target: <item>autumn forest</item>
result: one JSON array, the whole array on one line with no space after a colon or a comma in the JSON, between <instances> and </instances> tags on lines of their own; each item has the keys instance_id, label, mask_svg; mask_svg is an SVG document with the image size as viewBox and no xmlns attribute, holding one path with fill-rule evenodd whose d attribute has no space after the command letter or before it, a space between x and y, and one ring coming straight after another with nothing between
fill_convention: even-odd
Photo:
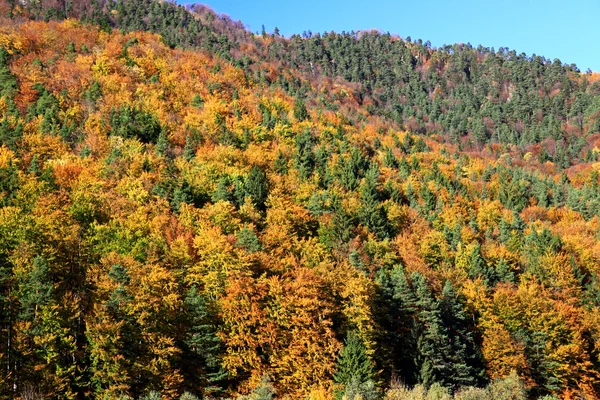
<instances>
[{"instance_id":1,"label":"autumn forest","mask_svg":"<svg viewBox=\"0 0 600 400\"><path fill-rule=\"evenodd\" d=\"M158 0L0 0L0 398L37 399L232 399L391 400L594 399L600 397L600 75L540 56L465 44L432 47L429 43L379 32L303 33L286 38L275 32L252 33L239 23L199 5L185 7Z\"/></svg>"}]
</instances>

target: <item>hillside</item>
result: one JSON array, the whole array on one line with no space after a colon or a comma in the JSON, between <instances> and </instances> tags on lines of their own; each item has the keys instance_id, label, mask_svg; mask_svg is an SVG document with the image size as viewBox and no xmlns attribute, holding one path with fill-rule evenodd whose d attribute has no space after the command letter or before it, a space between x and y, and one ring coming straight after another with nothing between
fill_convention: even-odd
<instances>
[{"instance_id":1,"label":"hillside","mask_svg":"<svg viewBox=\"0 0 600 400\"><path fill-rule=\"evenodd\" d=\"M595 75L555 61L464 45L433 49L428 45L373 32L295 36L255 35L204 7L187 10L167 2L134 0L113 2L0 2L0 396L8 398L157 398L214 398L407 399L429 391L429 398L539 398L546 395L564 398L596 398L600 393L600 286L598 114L600 88Z\"/></svg>"}]
</instances>

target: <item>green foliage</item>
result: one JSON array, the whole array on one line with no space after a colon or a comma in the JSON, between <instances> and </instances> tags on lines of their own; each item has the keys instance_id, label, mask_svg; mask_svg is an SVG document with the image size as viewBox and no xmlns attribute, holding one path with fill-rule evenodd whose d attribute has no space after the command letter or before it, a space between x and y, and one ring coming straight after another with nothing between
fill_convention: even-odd
<instances>
[{"instance_id":1,"label":"green foliage","mask_svg":"<svg viewBox=\"0 0 600 400\"><path fill-rule=\"evenodd\" d=\"M288 171L288 161L281 151L280 150L277 154L277 158L275 160L273 168L276 173L283 175L287 173Z\"/></svg>"},{"instance_id":2,"label":"green foliage","mask_svg":"<svg viewBox=\"0 0 600 400\"><path fill-rule=\"evenodd\" d=\"M195 107L200 108L204 105L204 100L199 94L195 94L194 99L193 97L191 105Z\"/></svg>"},{"instance_id":3,"label":"green foliage","mask_svg":"<svg viewBox=\"0 0 600 400\"><path fill-rule=\"evenodd\" d=\"M48 263L43 257L38 256L33 259L31 270L24 276L19 288L19 295L21 306L19 317L23 320L37 323L33 326L36 331L40 328L37 325L39 317L39 307L47 305L51 302L54 289L53 283L50 278L50 273Z\"/></svg>"},{"instance_id":4,"label":"green foliage","mask_svg":"<svg viewBox=\"0 0 600 400\"><path fill-rule=\"evenodd\" d=\"M221 366L219 358L221 351L221 341L217 335L215 324L211 311L209 303L195 286L187 291L184 301L185 309L184 315L189 325L186 335L185 342L186 348L182 357L186 360L184 373L191 383L195 381L199 386L204 388L206 394L217 394L222 391L221 384L226 379L227 373Z\"/></svg>"},{"instance_id":5,"label":"green foliage","mask_svg":"<svg viewBox=\"0 0 600 400\"><path fill-rule=\"evenodd\" d=\"M336 370L334 377L335 382L343 386L346 392L353 392L356 397L357 392L361 392L362 385L373 385L367 382L372 382L374 376L373 365L368 355L365 347L359 336L354 332L350 332L347 336L337 361Z\"/></svg>"},{"instance_id":6,"label":"green foliage","mask_svg":"<svg viewBox=\"0 0 600 400\"><path fill-rule=\"evenodd\" d=\"M193 138L189 135L186 138L185 146L183 152L183 156L185 160L189 162L190 161L195 157L196 144Z\"/></svg>"},{"instance_id":7,"label":"green foliage","mask_svg":"<svg viewBox=\"0 0 600 400\"><path fill-rule=\"evenodd\" d=\"M83 98L92 104L95 104L102 96L102 91L98 82L96 81L95 80L85 92L83 92Z\"/></svg>"},{"instance_id":8,"label":"green foliage","mask_svg":"<svg viewBox=\"0 0 600 400\"><path fill-rule=\"evenodd\" d=\"M261 210L265 210L265 203L267 199L269 190L267 176L258 166L254 165L246 179L244 184L246 196L249 196L256 207Z\"/></svg>"},{"instance_id":9,"label":"green foliage","mask_svg":"<svg viewBox=\"0 0 600 400\"><path fill-rule=\"evenodd\" d=\"M294 165L295 167L303 178L308 178L312 174L315 164L315 156L313 150L314 142L311 134L308 129L304 129L296 138L296 152L294 160Z\"/></svg>"},{"instance_id":10,"label":"green foliage","mask_svg":"<svg viewBox=\"0 0 600 400\"><path fill-rule=\"evenodd\" d=\"M381 204L381 196L377 187L377 181L379 173L377 168L373 165L367 172L363 183L360 190L361 196L362 207L359 213L359 220L364 225L379 238L383 239L391 236L391 230L387 216L385 211Z\"/></svg>"},{"instance_id":11,"label":"green foliage","mask_svg":"<svg viewBox=\"0 0 600 400\"><path fill-rule=\"evenodd\" d=\"M16 164L11 160L8 165L4 168L0 168L0 205L5 206L9 205L16 194L19 187L19 182L18 169Z\"/></svg>"},{"instance_id":12,"label":"green foliage","mask_svg":"<svg viewBox=\"0 0 600 400\"><path fill-rule=\"evenodd\" d=\"M295 101L294 106L294 111L293 109L295 119L299 121L303 121L307 119L309 116L307 109L302 99L297 98Z\"/></svg>"},{"instance_id":13,"label":"green foliage","mask_svg":"<svg viewBox=\"0 0 600 400\"><path fill-rule=\"evenodd\" d=\"M11 72L9 67L10 55L4 47L0 47L0 96L11 97L17 88L17 81L15 76Z\"/></svg>"},{"instance_id":14,"label":"green foliage","mask_svg":"<svg viewBox=\"0 0 600 400\"><path fill-rule=\"evenodd\" d=\"M126 106L121 107L112 111L110 118L111 134L125 138L136 138L145 143L156 143L163 130L158 120L149 112L134 107Z\"/></svg>"},{"instance_id":15,"label":"green foliage","mask_svg":"<svg viewBox=\"0 0 600 400\"><path fill-rule=\"evenodd\" d=\"M466 45L440 47L372 32L293 36L253 35L240 25L201 6L184 7L150 0L91 1L87 2L24 2L11 21L11 47L0 51L0 329L0 398L61 398L138 396L183 398L232 396L265 376L247 399L290 398L331 397L354 399L488 399L551 395L596 396L600 390L596 346L596 309L600 302L599 278L595 267L600 194L593 137L600 125L600 82L557 61ZM78 17L99 27L73 23L38 25L25 19ZM515 368L532 386L528 393L516 374L477 388ZM398 385L382 390L395 377L413 388ZM32 36L31 26L49 31ZM74 79L59 76L72 67ZM65 39L62 30L79 33Z\"/></svg>"},{"instance_id":16,"label":"green foliage","mask_svg":"<svg viewBox=\"0 0 600 400\"><path fill-rule=\"evenodd\" d=\"M236 235L237 239L236 244L237 247L243 248L249 252L256 252L262 250L262 247L259 240L254 231L247 226L243 226L245 227L238 231Z\"/></svg>"}]
</instances>

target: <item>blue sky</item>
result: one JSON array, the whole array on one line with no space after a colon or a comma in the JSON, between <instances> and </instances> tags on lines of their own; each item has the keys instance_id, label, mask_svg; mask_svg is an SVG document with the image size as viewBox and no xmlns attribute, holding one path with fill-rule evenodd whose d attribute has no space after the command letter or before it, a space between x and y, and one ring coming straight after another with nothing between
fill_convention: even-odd
<instances>
[{"instance_id":1,"label":"blue sky","mask_svg":"<svg viewBox=\"0 0 600 400\"><path fill-rule=\"evenodd\" d=\"M550 59L558 58L568 64L575 63L583 71L590 69L600 72L600 0L421 0L372 0L368 1L350 0L220 0L190 1L178 0L181 4L200 3L206 4L219 13L227 14L234 20L241 20L251 31L260 31L263 24L269 33L277 26L282 34L287 36L309 30L313 32L376 29L406 38L430 40L433 46L469 42L476 47L479 43L486 47L506 47L530 55L534 53Z\"/></svg>"}]
</instances>

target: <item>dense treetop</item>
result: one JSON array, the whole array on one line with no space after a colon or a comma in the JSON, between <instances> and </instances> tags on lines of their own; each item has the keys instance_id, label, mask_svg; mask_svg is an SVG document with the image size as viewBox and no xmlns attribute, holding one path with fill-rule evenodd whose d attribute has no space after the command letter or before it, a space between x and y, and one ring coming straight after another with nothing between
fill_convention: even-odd
<instances>
[{"instance_id":1,"label":"dense treetop","mask_svg":"<svg viewBox=\"0 0 600 400\"><path fill-rule=\"evenodd\" d=\"M371 32L295 36L287 39L274 34L255 34L201 6L188 9L166 2L133 0L113 2L32 1L0 3L0 368L0 392L2 397L103 398L155 396L220 398L401 399L429 393L430 398L520 398L550 395L597 397L600 392L600 200L597 157L599 90L595 75L543 58L462 45L434 49L423 43Z\"/></svg>"}]
</instances>

